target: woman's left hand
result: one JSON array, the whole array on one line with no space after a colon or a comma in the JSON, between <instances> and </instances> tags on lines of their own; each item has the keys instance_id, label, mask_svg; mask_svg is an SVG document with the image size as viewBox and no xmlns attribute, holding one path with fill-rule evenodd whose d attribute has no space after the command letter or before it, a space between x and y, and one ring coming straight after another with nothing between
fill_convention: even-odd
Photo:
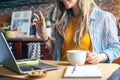
<instances>
[{"instance_id":1,"label":"woman's left hand","mask_svg":"<svg viewBox=\"0 0 120 80\"><path fill-rule=\"evenodd\" d=\"M99 56L96 52L91 52L87 51L86 61L87 63L96 64L100 63Z\"/></svg>"}]
</instances>

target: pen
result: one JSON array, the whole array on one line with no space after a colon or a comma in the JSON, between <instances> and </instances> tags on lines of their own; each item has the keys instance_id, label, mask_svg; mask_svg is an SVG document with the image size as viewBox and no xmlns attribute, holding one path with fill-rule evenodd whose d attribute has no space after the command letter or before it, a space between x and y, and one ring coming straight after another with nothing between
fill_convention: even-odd
<instances>
[{"instance_id":1,"label":"pen","mask_svg":"<svg viewBox=\"0 0 120 80\"><path fill-rule=\"evenodd\" d=\"M78 65L77 64L73 67L72 74L76 71Z\"/></svg>"}]
</instances>

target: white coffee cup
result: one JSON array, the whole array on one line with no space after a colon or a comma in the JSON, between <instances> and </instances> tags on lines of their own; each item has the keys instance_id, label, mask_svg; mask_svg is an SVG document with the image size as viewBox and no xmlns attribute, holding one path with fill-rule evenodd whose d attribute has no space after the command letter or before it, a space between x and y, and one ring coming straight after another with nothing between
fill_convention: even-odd
<instances>
[{"instance_id":1,"label":"white coffee cup","mask_svg":"<svg viewBox=\"0 0 120 80\"><path fill-rule=\"evenodd\" d=\"M68 60L71 65L77 65L75 64L79 65L83 65L85 63L86 57L86 51L84 50L68 50L67 52L67 56Z\"/></svg>"}]
</instances>

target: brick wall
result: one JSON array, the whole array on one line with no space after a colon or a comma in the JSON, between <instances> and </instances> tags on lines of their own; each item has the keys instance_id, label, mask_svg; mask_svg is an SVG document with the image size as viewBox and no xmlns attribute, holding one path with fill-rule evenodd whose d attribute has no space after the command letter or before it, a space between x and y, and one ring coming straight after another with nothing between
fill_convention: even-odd
<instances>
[{"instance_id":1,"label":"brick wall","mask_svg":"<svg viewBox=\"0 0 120 80\"><path fill-rule=\"evenodd\" d=\"M55 0L15 0L17 1L13 0L15 1L1 2L0 3L0 15L7 15L5 14L10 15L11 15L13 11L17 11L28 10L32 10L34 12L38 12L36 11L40 10L45 14L43 15L48 15L48 17L51 13L51 12L55 5Z\"/></svg>"},{"instance_id":2,"label":"brick wall","mask_svg":"<svg viewBox=\"0 0 120 80\"><path fill-rule=\"evenodd\" d=\"M6 26L8 24L10 24L11 20L11 16L13 11L21 11L28 10L32 10L32 12L38 12L38 10L41 10L44 15L45 16L50 17L51 15L51 13L56 4L55 1L56 0L15 0L11 1L5 2L0 2L0 28L5 22Z\"/></svg>"},{"instance_id":3,"label":"brick wall","mask_svg":"<svg viewBox=\"0 0 120 80\"><path fill-rule=\"evenodd\" d=\"M100 2L99 5L101 8L114 14L116 18L117 22L118 32L119 37L120 35L120 0L104 0Z\"/></svg>"}]
</instances>

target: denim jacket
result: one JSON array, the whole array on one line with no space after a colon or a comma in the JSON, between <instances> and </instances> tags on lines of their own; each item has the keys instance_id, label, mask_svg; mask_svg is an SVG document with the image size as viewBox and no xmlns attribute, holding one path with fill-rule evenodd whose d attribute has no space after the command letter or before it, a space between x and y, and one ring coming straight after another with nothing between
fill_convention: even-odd
<instances>
[{"instance_id":1,"label":"denim jacket","mask_svg":"<svg viewBox=\"0 0 120 80\"><path fill-rule=\"evenodd\" d=\"M116 24L116 20L112 13L96 8L94 8L91 13L89 17L89 31L92 44L92 48L94 52L97 52L97 54L105 53L108 57L109 59L105 62L111 62L115 59L119 57L120 57L120 44L118 38L118 33ZM55 31L53 36L55 37L53 55L53 60L60 60L61 51L62 41L58 33L56 32Z\"/></svg>"}]
</instances>

